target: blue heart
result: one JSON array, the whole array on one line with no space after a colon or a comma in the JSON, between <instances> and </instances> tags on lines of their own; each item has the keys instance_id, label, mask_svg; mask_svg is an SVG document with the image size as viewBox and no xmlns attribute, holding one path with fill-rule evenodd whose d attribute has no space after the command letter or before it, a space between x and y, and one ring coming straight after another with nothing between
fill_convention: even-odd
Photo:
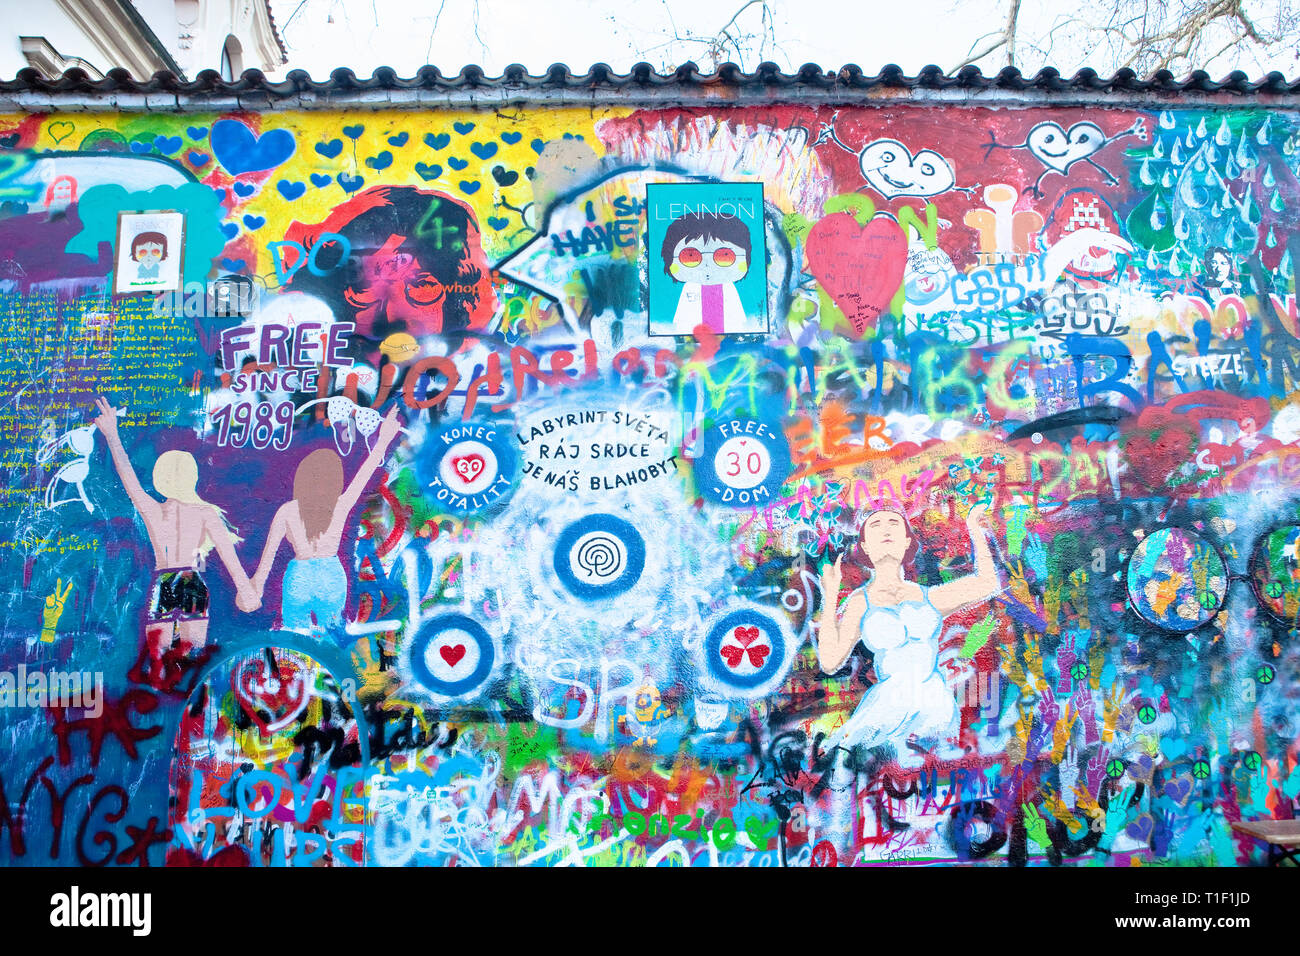
<instances>
[{"instance_id":1,"label":"blue heart","mask_svg":"<svg viewBox=\"0 0 1300 956\"><path fill-rule=\"evenodd\" d=\"M522 138L522 133L516 132L504 132L500 137L502 141L509 145L517 144Z\"/></svg>"},{"instance_id":2,"label":"blue heart","mask_svg":"<svg viewBox=\"0 0 1300 956\"><path fill-rule=\"evenodd\" d=\"M187 134L191 140L197 141L202 139L207 133L209 129L205 126L191 126L187 128Z\"/></svg>"},{"instance_id":3,"label":"blue heart","mask_svg":"<svg viewBox=\"0 0 1300 956\"><path fill-rule=\"evenodd\" d=\"M388 137L388 142L395 147L401 147L405 145L409 137L409 132L401 132L403 133Z\"/></svg>"},{"instance_id":4,"label":"blue heart","mask_svg":"<svg viewBox=\"0 0 1300 956\"><path fill-rule=\"evenodd\" d=\"M427 145L436 150L441 150L450 144L450 135L445 133L438 134L425 134L424 141Z\"/></svg>"},{"instance_id":5,"label":"blue heart","mask_svg":"<svg viewBox=\"0 0 1300 956\"><path fill-rule=\"evenodd\" d=\"M584 137L580 134L566 133L563 134L563 138L568 139L572 139L583 140Z\"/></svg>"},{"instance_id":6,"label":"blue heart","mask_svg":"<svg viewBox=\"0 0 1300 956\"><path fill-rule=\"evenodd\" d=\"M457 158L453 156L448 158L448 163L453 169L458 170L465 169L468 165L468 161Z\"/></svg>"},{"instance_id":7,"label":"blue heart","mask_svg":"<svg viewBox=\"0 0 1300 956\"><path fill-rule=\"evenodd\" d=\"M264 217L245 214L243 217L244 224L251 230L255 230L260 228L264 225L266 221Z\"/></svg>"},{"instance_id":8,"label":"blue heart","mask_svg":"<svg viewBox=\"0 0 1300 956\"><path fill-rule=\"evenodd\" d=\"M508 218L502 217L488 217L487 222L495 231L500 231L506 227L509 223Z\"/></svg>"},{"instance_id":9,"label":"blue heart","mask_svg":"<svg viewBox=\"0 0 1300 956\"><path fill-rule=\"evenodd\" d=\"M272 130L258 137L243 123L233 120L220 120L213 124L210 136L210 144L218 162L233 175L247 172L271 169L285 162L296 151L296 143L292 133L284 129Z\"/></svg>"},{"instance_id":10,"label":"blue heart","mask_svg":"<svg viewBox=\"0 0 1300 956\"><path fill-rule=\"evenodd\" d=\"M471 152L479 158L485 160L497 153L498 147L495 142L489 142L487 143L475 143L471 144Z\"/></svg>"},{"instance_id":11,"label":"blue heart","mask_svg":"<svg viewBox=\"0 0 1300 956\"><path fill-rule=\"evenodd\" d=\"M223 223L221 227L222 232L226 236L228 240L237 237L239 230L238 225L234 223Z\"/></svg>"},{"instance_id":12,"label":"blue heart","mask_svg":"<svg viewBox=\"0 0 1300 956\"><path fill-rule=\"evenodd\" d=\"M458 134L465 135L472 131L475 127L475 122L468 122L462 123L458 122L453 124L453 128Z\"/></svg>"},{"instance_id":13,"label":"blue heart","mask_svg":"<svg viewBox=\"0 0 1300 956\"><path fill-rule=\"evenodd\" d=\"M545 147L544 141L539 138L531 141L530 146L536 153L540 155Z\"/></svg>"},{"instance_id":14,"label":"blue heart","mask_svg":"<svg viewBox=\"0 0 1300 956\"><path fill-rule=\"evenodd\" d=\"M428 181L435 179L442 175L443 169L440 165L434 164L416 163L414 168L417 173L423 180Z\"/></svg>"},{"instance_id":15,"label":"blue heart","mask_svg":"<svg viewBox=\"0 0 1300 956\"><path fill-rule=\"evenodd\" d=\"M141 154L150 152L153 148L153 144L148 142L132 141L130 144L130 149L132 152Z\"/></svg>"},{"instance_id":16,"label":"blue heart","mask_svg":"<svg viewBox=\"0 0 1300 956\"><path fill-rule=\"evenodd\" d=\"M310 177L311 180L314 185L319 188L323 188L331 182L332 178L329 174L324 174L312 173Z\"/></svg>"},{"instance_id":17,"label":"blue heart","mask_svg":"<svg viewBox=\"0 0 1300 956\"><path fill-rule=\"evenodd\" d=\"M459 184L461 191L467 194L472 194L480 190L481 184L476 181L471 182L467 181L460 181Z\"/></svg>"},{"instance_id":18,"label":"blue heart","mask_svg":"<svg viewBox=\"0 0 1300 956\"><path fill-rule=\"evenodd\" d=\"M206 153L195 150L191 150L186 154L187 158L191 164L196 167L200 167L207 164L211 157Z\"/></svg>"},{"instance_id":19,"label":"blue heart","mask_svg":"<svg viewBox=\"0 0 1300 956\"><path fill-rule=\"evenodd\" d=\"M363 177L359 176L353 176L346 173L339 173L336 178L339 184L348 194L356 191L363 185L364 181Z\"/></svg>"},{"instance_id":20,"label":"blue heart","mask_svg":"<svg viewBox=\"0 0 1300 956\"><path fill-rule=\"evenodd\" d=\"M234 182L233 187L234 191L237 196L244 197L250 196L256 192L256 185L239 182Z\"/></svg>"},{"instance_id":21,"label":"blue heart","mask_svg":"<svg viewBox=\"0 0 1300 956\"><path fill-rule=\"evenodd\" d=\"M246 268L246 263L244 259L232 259L223 257L220 263L223 269L228 272L239 272Z\"/></svg>"},{"instance_id":22,"label":"blue heart","mask_svg":"<svg viewBox=\"0 0 1300 956\"><path fill-rule=\"evenodd\" d=\"M335 139L330 141L315 144L314 148L317 153L328 158L333 158L339 155L343 147L341 140Z\"/></svg>"},{"instance_id":23,"label":"blue heart","mask_svg":"<svg viewBox=\"0 0 1300 956\"><path fill-rule=\"evenodd\" d=\"M349 126L342 127L342 132L349 138L356 140L364 131L365 127L361 123Z\"/></svg>"},{"instance_id":24,"label":"blue heart","mask_svg":"<svg viewBox=\"0 0 1300 956\"><path fill-rule=\"evenodd\" d=\"M213 188L214 193L218 196L219 203L224 203L228 197L227 191L224 189L219 189Z\"/></svg>"},{"instance_id":25,"label":"blue heart","mask_svg":"<svg viewBox=\"0 0 1300 956\"><path fill-rule=\"evenodd\" d=\"M173 154L181 148L183 140L179 137L167 137L159 135L155 137L154 144L161 152L167 155Z\"/></svg>"},{"instance_id":26,"label":"blue heart","mask_svg":"<svg viewBox=\"0 0 1300 956\"><path fill-rule=\"evenodd\" d=\"M277 184L277 189L286 200L292 201L297 199L305 193L306 189L306 184L301 182L293 182L285 180L280 180Z\"/></svg>"},{"instance_id":27,"label":"blue heart","mask_svg":"<svg viewBox=\"0 0 1300 956\"><path fill-rule=\"evenodd\" d=\"M1188 748L1187 742L1182 737L1163 737L1160 743L1160 749L1169 760L1176 760L1187 752Z\"/></svg>"},{"instance_id":28,"label":"blue heart","mask_svg":"<svg viewBox=\"0 0 1300 956\"><path fill-rule=\"evenodd\" d=\"M386 168L392 164L393 159L392 152L385 150L374 157L370 157L365 160L366 165L378 171Z\"/></svg>"}]
</instances>

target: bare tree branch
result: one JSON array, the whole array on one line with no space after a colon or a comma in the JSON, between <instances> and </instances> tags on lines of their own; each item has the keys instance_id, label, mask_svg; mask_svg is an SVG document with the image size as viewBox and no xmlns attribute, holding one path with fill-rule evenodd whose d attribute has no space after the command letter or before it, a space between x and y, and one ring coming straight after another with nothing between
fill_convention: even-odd
<instances>
[{"instance_id":1,"label":"bare tree branch","mask_svg":"<svg viewBox=\"0 0 1300 956\"><path fill-rule=\"evenodd\" d=\"M1261 0L1095 0L1075 16L1058 16L1043 36L1025 37L1018 28L1019 0L1010 0L1007 21L1002 30L978 38L954 71L1003 51L1007 64L1028 68L1027 55L1038 64L1066 67L1071 64L1053 62L1053 53L1075 48L1078 66L1089 65L1101 73L1127 67L1146 74L1163 69L1184 72L1199 68L1209 69L1224 57L1247 58L1258 64L1266 57L1290 56L1300 60L1300 6L1280 0L1275 17L1261 19L1257 14Z\"/></svg>"}]
</instances>

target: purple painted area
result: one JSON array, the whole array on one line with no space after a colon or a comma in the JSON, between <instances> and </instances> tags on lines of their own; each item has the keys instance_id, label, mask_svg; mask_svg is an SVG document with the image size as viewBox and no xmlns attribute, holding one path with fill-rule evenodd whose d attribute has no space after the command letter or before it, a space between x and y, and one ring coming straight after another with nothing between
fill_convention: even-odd
<instances>
[{"instance_id":1,"label":"purple painted area","mask_svg":"<svg viewBox=\"0 0 1300 956\"><path fill-rule=\"evenodd\" d=\"M52 215L43 211L0 220L0 280L15 280L23 293L43 283L73 279L101 280L112 271L113 259L111 243L100 242L98 260L92 260L85 255L65 253L66 245L83 229L75 203Z\"/></svg>"}]
</instances>

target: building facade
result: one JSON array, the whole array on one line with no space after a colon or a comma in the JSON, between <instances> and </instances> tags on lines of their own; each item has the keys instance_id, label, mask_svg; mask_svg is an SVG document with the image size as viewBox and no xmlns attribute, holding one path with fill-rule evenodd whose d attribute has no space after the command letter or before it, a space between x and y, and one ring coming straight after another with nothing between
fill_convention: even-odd
<instances>
[{"instance_id":1,"label":"building facade","mask_svg":"<svg viewBox=\"0 0 1300 956\"><path fill-rule=\"evenodd\" d=\"M282 69L287 56L266 0L38 0L25 8L19 32L8 36L0 50L0 76L13 77L22 69L33 68L48 79L60 76L66 69L81 69L94 78L102 78L110 68L123 68L142 81L161 71L192 78L205 69L215 70L229 82L251 68L275 77Z\"/></svg>"}]
</instances>

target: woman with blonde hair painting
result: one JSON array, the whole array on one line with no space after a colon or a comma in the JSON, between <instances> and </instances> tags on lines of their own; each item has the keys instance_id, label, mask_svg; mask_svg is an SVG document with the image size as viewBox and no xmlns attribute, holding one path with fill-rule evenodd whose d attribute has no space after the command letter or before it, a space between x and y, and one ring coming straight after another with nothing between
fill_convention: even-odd
<instances>
[{"instance_id":1,"label":"woman with blonde hair painting","mask_svg":"<svg viewBox=\"0 0 1300 956\"><path fill-rule=\"evenodd\" d=\"M156 641L149 649L151 658L156 664L173 645L180 651L194 650L206 644L210 592L202 576L207 554L215 549L237 589L237 605L244 611L253 611L261 604L235 552L236 539L221 510L197 495L198 467L190 453L173 449L159 455L152 472L154 487L165 499L160 503L143 489L118 434L117 419L122 413L101 397L95 402L100 413L93 422L104 436L115 467L128 496L143 521L155 555L155 571L147 619L147 633L152 633Z\"/></svg>"},{"instance_id":2,"label":"woman with blonde hair painting","mask_svg":"<svg viewBox=\"0 0 1300 956\"><path fill-rule=\"evenodd\" d=\"M285 570L281 588L281 628L314 635L341 626L348 595L348 578L338 554L349 516L376 470L383 463L388 447L400 429L395 405L380 424L376 444L345 490L342 460L332 449L317 449L306 456L294 472L294 497L276 511L260 561L252 581L260 599L280 547L287 536L295 555Z\"/></svg>"},{"instance_id":3,"label":"woman with blonde hair painting","mask_svg":"<svg viewBox=\"0 0 1300 956\"><path fill-rule=\"evenodd\" d=\"M826 751L893 744L900 757L906 757L905 746L911 740L941 741L957 733L959 714L953 693L938 670L939 639L945 617L961 609L990 599L1002 589L981 521L987 508L981 504L972 508L966 520L974 551L975 573L928 588L909 579L909 564L920 546L902 509L888 505L869 513L861 523L858 542L865 564L873 572L868 582L850 594L841 614L838 610L842 555L822 570L823 609L816 642L821 669L829 674L839 670L859 641L873 654L877 681L865 694L850 718L825 742Z\"/></svg>"}]
</instances>

